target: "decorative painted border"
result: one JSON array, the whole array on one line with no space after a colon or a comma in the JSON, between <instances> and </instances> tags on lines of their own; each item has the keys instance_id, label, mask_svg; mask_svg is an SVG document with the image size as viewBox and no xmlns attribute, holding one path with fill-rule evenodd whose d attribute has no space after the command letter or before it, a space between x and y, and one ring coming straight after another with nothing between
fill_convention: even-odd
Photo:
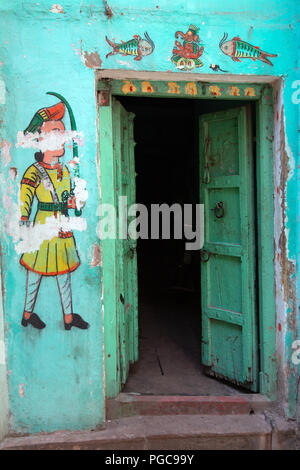
<instances>
[{"instance_id":1,"label":"decorative painted border","mask_svg":"<svg viewBox=\"0 0 300 470\"><path fill-rule=\"evenodd\" d=\"M162 81L140 80L133 80L127 79L125 80L98 81L97 86L97 91L109 90L112 95L137 96L145 96L150 95L160 97L205 98L211 98L232 99L237 98L245 100L257 100L260 96L262 87L256 84L208 83L210 84L193 81Z\"/></svg>"}]
</instances>

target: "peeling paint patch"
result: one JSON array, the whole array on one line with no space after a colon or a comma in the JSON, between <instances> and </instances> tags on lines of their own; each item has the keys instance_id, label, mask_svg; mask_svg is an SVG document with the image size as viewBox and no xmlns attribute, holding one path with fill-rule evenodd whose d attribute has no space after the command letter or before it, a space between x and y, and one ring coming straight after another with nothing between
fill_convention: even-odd
<instances>
[{"instance_id":1,"label":"peeling paint patch","mask_svg":"<svg viewBox=\"0 0 300 470\"><path fill-rule=\"evenodd\" d=\"M9 175L13 181L15 181L18 175L18 171L16 167L10 167L9 170Z\"/></svg>"},{"instance_id":2,"label":"peeling paint patch","mask_svg":"<svg viewBox=\"0 0 300 470\"><path fill-rule=\"evenodd\" d=\"M11 162L11 158L10 153L11 144L7 141L3 139L2 138L1 145L1 155L3 159L5 162L5 167Z\"/></svg>"},{"instance_id":3,"label":"peeling paint patch","mask_svg":"<svg viewBox=\"0 0 300 470\"><path fill-rule=\"evenodd\" d=\"M132 82L128 80L124 80L125 84L123 85L122 90L124 94L132 93L136 91L136 88Z\"/></svg>"},{"instance_id":4,"label":"peeling paint patch","mask_svg":"<svg viewBox=\"0 0 300 470\"><path fill-rule=\"evenodd\" d=\"M58 217L53 216L51 217L47 217L44 224L37 223L36 225L29 224L20 226L19 223L19 211L10 209L10 212L14 213L14 218L9 218L8 225L6 228L8 234L12 236L15 244L15 249L18 254L34 252L39 249L43 241L50 240L54 237L58 237L60 231L70 232L74 230L85 231L87 227L86 219L79 217L66 217L62 215ZM9 201L3 201L6 205Z\"/></svg>"},{"instance_id":5,"label":"peeling paint patch","mask_svg":"<svg viewBox=\"0 0 300 470\"><path fill-rule=\"evenodd\" d=\"M0 104L5 104L6 100L6 92L5 83L4 81L0 79Z\"/></svg>"},{"instance_id":6,"label":"peeling paint patch","mask_svg":"<svg viewBox=\"0 0 300 470\"><path fill-rule=\"evenodd\" d=\"M88 192L86 188L87 183L86 180L82 179L83 178L74 177L74 194L76 201L76 208L79 210L83 208L88 198Z\"/></svg>"},{"instance_id":7,"label":"peeling paint patch","mask_svg":"<svg viewBox=\"0 0 300 470\"><path fill-rule=\"evenodd\" d=\"M22 384L19 384L19 394L21 398L24 398L24 383L20 383Z\"/></svg>"},{"instance_id":8,"label":"peeling paint patch","mask_svg":"<svg viewBox=\"0 0 300 470\"><path fill-rule=\"evenodd\" d=\"M10 198L7 194L3 194L2 199L3 207L7 210L5 211L9 211L10 210L12 205L12 201L11 196Z\"/></svg>"},{"instance_id":9,"label":"peeling paint patch","mask_svg":"<svg viewBox=\"0 0 300 470\"><path fill-rule=\"evenodd\" d=\"M102 61L98 52L97 51L89 53L86 50L84 53L84 62L86 67L94 69L95 68L101 68L102 62Z\"/></svg>"},{"instance_id":10,"label":"peeling paint patch","mask_svg":"<svg viewBox=\"0 0 300 470\"><path fill-rule=\"evenodd\" d=\"M17 142L15 145L16 148L20 147L25 148L31 148L39 150L43 152L46 150L60 150L64 144L72 143L72 141L76 139L76 142L83 142L84 137L82 132L66 130L64 131L40 132L30 133L26 134L22 131L18 131L17 136Z\"/></svg>"},{"instance_id":11,"label":"peeling paint patch","mask_svg":"<svg viewBox=\"0 0 300 470\"><path fill-rule=\"evenodd\" d=\"M91 262L91 267L101 266L101 253L100 246L96 243L95 242L94 247L93 258Z\"/></svg>"},{"instance_id":12,"label":"peeling paint patch","mask_svg":"<svg viewBox=\"0 0 300 470\"><path fill-rule=\"evenodd\" d=\"M0 340L0 365L4 365L5 363L5 344L3 340Z\"/></svg>"},{"instance_id":13,"label":"peeling paint patch","mask_svg":"<svg viewBox=\"0 0 300 470\"><path fill-rule=\"evenodd\" d=\"M56 14L59 13L64 13L63 7L59 4L53 4L50 10L51 12Z\"/></svg>"}]
</instances>

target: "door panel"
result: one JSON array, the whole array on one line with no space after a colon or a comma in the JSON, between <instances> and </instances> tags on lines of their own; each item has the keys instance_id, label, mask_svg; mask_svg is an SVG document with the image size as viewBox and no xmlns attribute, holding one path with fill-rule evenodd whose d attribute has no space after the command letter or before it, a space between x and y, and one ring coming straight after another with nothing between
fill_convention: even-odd
<instances>
[{"instance_id":1,"label":"door panel","mask_svg":"<svg viewBox=\"0 0 300 470\"><path fill-rule=\"evenodd\" d=\"M134 115L127 112L117 100L113 98L112 112L113 110L113 132L114 152L117 200L117 238L116 242L117 246L117 301L118 309L117 314L119 326L119 340L120 372L121 389L126 382L128 375L130 363L136 361L138 357L138 318L137 273L136 241L128 238L128 225L130 221L127 216L127 208L135 203L135 175L134 154L133 123Z\"/></svg>"},{"instance_id":2,"label":"door panel","mask_svg":"<svg viewBox=\"0 0 300 470\"><path fill-rule=\"evenodd\" d=\"M205 240L201 259L202 317L202 360L209 374L224 378L234 383L242 385L254 391L257 389L257 346L255 272L255 246L254 185L250 107L239 107L231 110L203 115L199 119L200 142L200 202L204 203L205 219Z\"/></svg>"}]
</instances>

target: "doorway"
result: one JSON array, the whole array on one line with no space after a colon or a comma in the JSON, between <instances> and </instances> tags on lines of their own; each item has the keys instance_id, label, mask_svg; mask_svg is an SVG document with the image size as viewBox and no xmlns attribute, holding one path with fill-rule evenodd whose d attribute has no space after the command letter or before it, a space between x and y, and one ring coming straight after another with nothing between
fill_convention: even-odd
<instances>
[{"instance_id":1,"label":"doorway","mask_svg":"<svg viewBox=\"0 0 300 470\"><path fill-rule=\"evenodd\" d=\"M139 359L130 366L128 377L122 391L126 393L135 393L157 395L231 395L250 392L220 377L216 379L206 375L201 352L202 318L200 250L189 251L185 249L185 239L175 239L171 229L170 239L162 239L162 232L159 239L151 239L151 217L148 218L148 238L137 240L138 329ZM159 98L152 101L146 98L117 97L118 100L127 112L134 114L133 126L135 146L136 202L145 206L150 214L152 204L167 204L168 206L190 204L194 206L200 202L199 122L200 116L250 105L246 101L223 101L176 99ZM255 118L255 110L252 104L251 120ZM254 133L255 122L250 126Z\"/></svg>"},{"instance_id":2,"label":"doorway","mask_svg":"<svg viewBox=\"0 0 300 470\"><path fill-rule=\"evenodd\" d=\"M125 109L126 103L146 96L147 106L163 97L170 98L184 107L181 97L186 97L198 114L198 134L194 140L194 145L198 141L198 149L205 157L199 160L200 176L200 199L206 202L205 228L208 246L200 252L201 271L202 361L208 368L210 374L227 381L267 395L274 400L276 379L275 363L269 359L275 352L275 314L273 285L274 271L272 259L273 218L272 195L273 190L272 149L269 133L273 125L272 90L268 85L228 84L221 87L204 83L198 82L171 82L161 81L145 82L141 80L100 80L97 85L99 99L101 195L102 202L117 205L117 198L135 178L134 174L129 175L121 155L130 154L128 135L133 135L133 114ZM133 317L130 311L132 305L128 301L130 289L124 297L122 290L128 288L130 276L120 283L120 262L128 268L128 258L135 258L135 246L128 240L122 242L106 239L102 241L103 261L106 385L106 397L114 397L129 384L128 377L129 364L137 360ZM183 263L176 263L176 270L169 268L172 273L168 288L177 300L177 308L185 295L184 304L188 305L186 293L196 292L193 286L197 277L190 268L196 258L184 252ZM225 166L215 165L213 161L219 151L207 151L207 144L230 145L230 139L224 139L237 125L239 138L234 147L237 151L225 152L228 156ZM156 348L155 355L161 375L165 376L164 367ZM183 125L177 123L176 129L181 140ZM235 215L235 223L228 225L232 217L224 217L224 206L226 215ZM256 169L250 161L257 152ZM257 222L256 233L253 215L256 209ZM141 260L144 251L137 247ZM210 153L213 158L208 165L207 157ZM249 238L247 230L250 226L253 232ZM173 137L178 139L178 134L173 128ZM213 225L218 218L223 225ZM259 255L254 265L256 247ZM249 122L253 124L251 134L248 126ZM169 254L163 249L166 262ZM148 133L148 128L144 126L143 133ZM256 134L256 145L251 139ZM152 251L159 252L158 245ZM225 202L222 209L218 203ZM186 275L179 277L184 269ZM253 117L249 121L249 110ZM258 344L258 323L260 327ZM257 197L257 205L252 204ZM163 305L162 300L158 300L159 305ZM238 237L242 234L241 244Z\"/></svg>"}]
</instances>

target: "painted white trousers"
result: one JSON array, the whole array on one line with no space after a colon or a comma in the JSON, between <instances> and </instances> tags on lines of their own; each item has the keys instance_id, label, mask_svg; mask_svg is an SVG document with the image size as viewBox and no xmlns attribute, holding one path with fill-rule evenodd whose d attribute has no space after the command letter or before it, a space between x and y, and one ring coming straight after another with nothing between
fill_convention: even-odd
<instances>
[{"instance_id":1,"label":"painted white trousers","mask_svg":"<svg viewBox=\"0 0 300 470\"><path fill-rule=\"evenodd\" d=\"M35 305L40 285L43 275L27 270L26 290L25 301L25 306L24 308L26 312L32 313ZM65 274L57 275L56 278L61 301L64 316L65 315L72 314L72 301L71 280L71 276L70 272Z\"/></svg>"}]
</instances>

